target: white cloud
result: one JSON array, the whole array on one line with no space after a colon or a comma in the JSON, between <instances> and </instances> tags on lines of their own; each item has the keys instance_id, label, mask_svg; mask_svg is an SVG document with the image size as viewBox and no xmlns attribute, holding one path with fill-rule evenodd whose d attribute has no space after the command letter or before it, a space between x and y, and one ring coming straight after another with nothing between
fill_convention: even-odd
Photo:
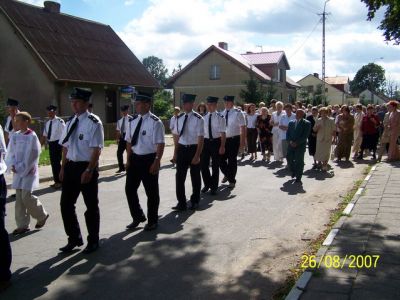
<instances>
[{"instance_id":1,"label":"white cloud","mask_svg":"<svg viewBox=\"0 0 400 300\"><path fill-rule=\"evenodd\" d=\"M134 4L135 2L135 0L125 0L124 3L124 5L129 6Z\"/></svg>"}]
</instances>

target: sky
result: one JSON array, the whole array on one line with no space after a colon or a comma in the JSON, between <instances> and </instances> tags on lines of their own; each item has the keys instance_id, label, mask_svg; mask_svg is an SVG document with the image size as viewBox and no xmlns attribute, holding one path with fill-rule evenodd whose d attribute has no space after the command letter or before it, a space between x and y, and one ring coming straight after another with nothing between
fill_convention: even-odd
<instances>
[{"instance_id":1,"label":"sky","mask_svg":"<svg viewBox=\"0 0 400 300\"><path fill-rule=\"evenodd\" d=\"M184 66L211 45L222 41L228 43L229 50L237 53L284 50L292 69L286 74L297 81L310 73L322 73L322 21L318 13L322 13L325 1L321 0L58 0L61 4L61 12L96 21L110 25L140 60L151 55L161 58L171 73L178 64ZM373 62L382 66L386 71L386 78L400 84L400 47L384 41L381 31L377 29L383 14L382 10L372 22L366 20L367 10L364 3L359 0L330 0L326 5L327 18L326 23L326 76L348 76L351 80L357 71L364 65ZM26 3L42 6L43 0L22 0Z\"/></svg>"}]
</instances>

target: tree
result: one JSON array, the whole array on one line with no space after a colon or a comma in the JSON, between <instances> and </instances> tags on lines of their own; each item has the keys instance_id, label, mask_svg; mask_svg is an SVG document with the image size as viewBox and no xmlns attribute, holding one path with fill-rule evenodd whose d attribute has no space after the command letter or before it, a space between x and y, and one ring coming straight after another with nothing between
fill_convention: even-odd
<instances>
[{"instance_id":1,"label":"tree","mask_svg":"<svg viewBox=\"0 0 400 300\"><path fill-rule=\"evenodd\" d=\"M174 68L172 72L171 77L173 76L182 70L182 65L180 64L178 64L177 68Z\"/></svg>"},{"instance_id":2,"label":"tree","mask_svg":"<svg viewBox=\"0 0 400 300\"><path fill-rule=\"evenodd\" d=\"M387 78L386 81L385 87L385 91L386 95L390 98L395 98L397 92L399 92L400 85L395 81L390 78Z\"/></svg>"},{"instance_id":3,"label":"tree","mask_svg":"<svg viewBox=\"0 0 400 300\"><path fill-rule=\"evenodd\" d=\"M150 56L148 57L143 59L142 63L155 79L159 82L161 86L164 86L166 82L167 78L168 70L164 64L163 65L163 60L155 56Z\"/></svg>"},{"instance_id":4,"label":"tree","mask_svg":"<svg viewBox=\"0 0 400 300\"><path fill-rule=\"evenodd\" d=\"M371 21L375 17L376 11L383 7L387 7L383 19L377 29L383 30L383 36L385 37L385 41L389 42L390 41L394 42L395 46L400 44L400 0L360 0L365 3L368 9L367 20Z\"/></svg>"},{"instance_id":5,"label":"tree","mask_svg":"<svg viewBox=\"0 0 400 300\"><path fill-rule=\"evenodd\" d=\"M307 87L301 87L298 93L299 96L301 100L307 104L311 103L312 99L310 96L310 94Z\"/></svg>"},{"instance_id":6,"label":"tree","mask_svg":"<svg viewBox=\"0 0 400 300\"><path fill-rule=\"evenodd\" d=\"M246 89L242 89L240 92L240 96L246 104L247 103L254 103L258 105L258 104L261 100L263 95L262 89L259 81L255 79L252 73L250 73L250 79L243 82L246 86Z\"/></svg>"},{"instance_id":7,"label":"tree","mask_svg":"<svg viewBox=\"0 0 400 300\"><path fill-rule=\"evenodd\" d=\"M274 98L275 92L276 94L277 89L273 81L272 80L268 82L266 90L266 105L268 106L270 105L270 101Z\"/></svg>"},{"instance_id":8,"label":"tree","mask_svg":"<svg viewBox=\"0 0 400 300\"><path fill-rule=\"evenodd\" d=\"M313 99L312 105L315 106L321 105L319 104L327 105L327 101L325 96L323 92L323 84L318 84L316 88L316 90L314 94Z\"/></svg>"},{"instance_id":9,"label":"tree","mask_svg":"<svg viewBox=\"0 0 400 300\"><path fill-rule=\"evenodd\" d=\"M172 116L173 110L173 99L172 94L170 91L166 90L159 90L154 94L153 99L153 108L154 114L163 119L168 119Z\"/></svg>"},{"instance_id":10,"label":"tree","mask_svg":"<svg viewBox=\"0 0 400 300\"><path fill-rule=\"evenodd\" d=\"M382 67L378 65L373 63L369 63L368 65L364 65L360 70L358 70L354 78L350 83L350 88L353 95L359 95L363 90L367 89L373 92L382 92L384 88L385 84L385 71Z\"/></svg>"}]
</instances>

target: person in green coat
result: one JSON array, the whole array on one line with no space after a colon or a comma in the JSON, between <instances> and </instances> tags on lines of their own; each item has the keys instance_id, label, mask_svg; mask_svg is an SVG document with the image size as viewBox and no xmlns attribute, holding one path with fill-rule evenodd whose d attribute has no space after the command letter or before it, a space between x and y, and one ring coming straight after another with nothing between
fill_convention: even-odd
<instances>
[{"instance_id":1,"label":"person in green coat","mask_svg":"<svg viewBox=\"0 0 400 300\"><path fill-rule=\"evenodd\" d=\"M304 157L306 149L307 139L309 135L311 128L310 122L304 119L305 113L301 108L296 111L296 119L289 122L287 133L288 149L287 155L288 167L291 172L292 178L296 178L296 182L301 183L301 179L303 174L304 164Z\"/></svg>"}]
</instances>

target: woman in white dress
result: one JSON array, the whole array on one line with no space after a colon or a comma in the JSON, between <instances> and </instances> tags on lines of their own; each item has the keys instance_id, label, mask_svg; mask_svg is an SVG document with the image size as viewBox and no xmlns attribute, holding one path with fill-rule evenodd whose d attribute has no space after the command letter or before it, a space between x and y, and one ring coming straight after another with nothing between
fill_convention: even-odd
<instances>
[{"instance_id":1,"label":"woman in white dress","mask_svg":"<svg viewBox=\"0 0 400 300\"><path fill-rule=\"evenodd\" d=\"M273 126L272 130L273 138L272 136L273 149L273 153L275 161L280 161L282 162L284 157L283 154L282 143L280 137L280 132L279 125L281 118L285 113L283 111L283 104L281 101L277 101L275 106L277 110L272 113L271 124Z\"/></svg>"}]
</instances>

